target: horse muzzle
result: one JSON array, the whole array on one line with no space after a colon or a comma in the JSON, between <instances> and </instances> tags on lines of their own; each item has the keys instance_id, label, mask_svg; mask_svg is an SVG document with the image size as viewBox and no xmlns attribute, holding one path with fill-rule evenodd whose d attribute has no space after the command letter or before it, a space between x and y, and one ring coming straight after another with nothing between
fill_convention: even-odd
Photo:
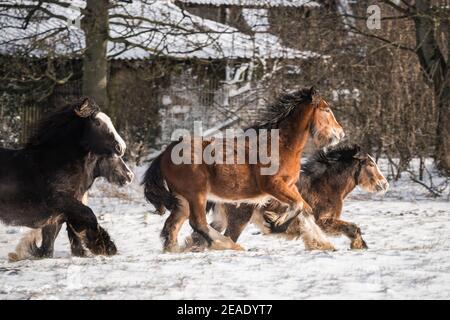
<instances>
[{"instance_id":1,"label":"horse muzzle","mask_svg":"<svg viewBox=\"0 0 450 320\"><path fill-rule=\"evenodd\" d=\"M134 179L134 173L130 171L128 173L127 171L126 178L126 183L125 183L126 185L131 183Z\"/></svg>"},{"instance_id":2,"label":"horse muzzle","mask_svg":"<svg viewBox=\"0 0 450 320\"><path fill-rule=\"evenodd\" d=\"M387 180L383 180L378 182L377 181L376 190L377 192L381 192L386 193L388 191L389 187L389 182L388 184Z\"/></svg>"}]
</instances>

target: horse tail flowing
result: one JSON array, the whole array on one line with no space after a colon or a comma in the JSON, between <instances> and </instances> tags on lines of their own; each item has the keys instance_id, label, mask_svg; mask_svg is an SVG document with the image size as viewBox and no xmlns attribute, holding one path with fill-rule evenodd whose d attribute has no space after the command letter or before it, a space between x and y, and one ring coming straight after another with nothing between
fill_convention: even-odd
<instances>
[{"instance_id":1,"label":"horse tail flowing","mask_svg":"<svg viewBox=\"0 0 450 320\"><path fill-rule=\"evenodd\" d=\"M164 212L164 207L170 211L176 209L178 205L178 200L173 193L168 190L165 185L161 170L162 153L156 159L154 159L150 166L147 170L145 174L144 179L142 183L144 186L144 191L145 197L150 203L154 205L157 210L157 213L162 215Z\"/></svg>"}]
</instances>

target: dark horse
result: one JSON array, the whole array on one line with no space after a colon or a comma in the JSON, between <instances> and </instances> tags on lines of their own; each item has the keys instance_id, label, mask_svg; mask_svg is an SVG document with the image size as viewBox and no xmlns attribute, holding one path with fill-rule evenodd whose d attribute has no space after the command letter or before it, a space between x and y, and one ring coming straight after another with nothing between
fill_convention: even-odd
<instances>
[{"instance_id":1,"label":"dark horse","mask_svg":"<svg viewBox=\"0 0 450 320\"><path fill-rule=\"evenodd\" d=\"M100 155L111 155L123 156L126 146L124 142L115 129L107 115L101 112L99 107L91 99L85 99L78 103L67 106L50 114L40 121L35 132L30 138L24 148L16 150L0 148L0 221L10 225L18 225L33 228L41 228L51 223L69 222L74 231L82 237L85 244L94 254L100 254L111 255L116 253L116 248L106 232L99 226L95 215L91 209L79 200L79 188L85 167L86 158L89 153Z\"/></svg>"},{"instance_id":2,"label":"dark horse","mask_svg":"<svg viewBox=\"0 0 450 320\"><path fill-rule=\"evenodd\" d=\"M306 217L304 217L315 231L315 235L321 238L321 244L326 248L331 245L310 214L311 210L298 191L295 185L299 177L301 155L308 138L312 136L314 143L321 147L338 143L344 135L343 130L334 117L329 104L312 88L282 95L273 105L268 108L269 114L262 124L253 127L258 138L263 138L263 133L269 131L271 135L265 137L270 143L269 153L278 155L271 159L270 167L276 162L278 169L270 174L264 174L262 169L270 166L261 162L252 163L248 161L253 153L261 151L261 140L256 144L245 143L245 161L240 163L233 158L231 162L209 164L205 161L197 162L198 155L195 147L196 139L185 139L171 144L155 159L146 173L144 180L146 198L157 208L165 207L171 211L161 234L165 251L179 251L177 236L184 221L188 218L192 228L204 238L212 249L232 249L241 250L240 246L208 225L205 212L207 200L226 202L263 203L272 198L276 199L287 205L293 218L303 211ZM190 162L174 163L173 152L183 144L189 144L188 154L183 154ZM239 150L235 143L237 139L225 140L223 149L231 151L231 156L238 154ZM200 150L204 155L205 150L215 143L215 140L200 141ZM279 148L272 148L272 133L278 133L277 141ZM190 147L192 141L194 152Z\"/></svg>"},{"instance_id":3,"label":"dark horse","mask_svg":"<svg viewBox=\"0 0 450 320\"><path fill-rule=\"evenodd\" d=\"M297 184L299 190L305 200L311 205L317 223L327 235L346 235L351 241L351 249L362 249L368 247L362 238L360 228L353 223L347 222L340 219L344 200L349 193L357 186L368 192L383 192L387 191L389 184L370 155L361 151L359 146L333 148L327 152L319 151L302 167L301 178ZM314 244L311 244L312 239L308 238L301 220L295 219L288 225L273 225L273 220L277 219L284 209L278 201L273 201L262 208L249 205L242 205L238 207L231 204L217 204L214 209L214 220L211 225L221 232L226 228L225 235L236 241L252 217L254 222L262 228L265 233L280 233L291 239L302 237L305 243L306 248L314 248ZM193 236L196 245L200 245L198 237ZM271 229L267 227L265 220L269 220Z\"/></svg>"},{"instance_id":4,"label":"dark horse","mask_svg":"<svg viewBox=\"0 0 450 320\"><path fill-rule=\"evenodd\" d=\"M109 182L119 186L123 186L132 182L134 175L121 157L115 156L97 155L90 153L85 158L85 170L81 172L79 188L77 192L77 198L85 205L87 205L87 193L97 177L104 177ZM58 235L62 225L61 223L50 223L41 229L33 230L23 237L16 248L15 252L9 254L9 261L17 261L26 259L47 258L53 256L54 248L54 243ZM67 230L71 247L72 255L82 257L87 255L82 243L82 239L76 233L71 225L67 222ZM37 246L37 241L41 241L41 247Z\"/></svg>"}]
</instances>

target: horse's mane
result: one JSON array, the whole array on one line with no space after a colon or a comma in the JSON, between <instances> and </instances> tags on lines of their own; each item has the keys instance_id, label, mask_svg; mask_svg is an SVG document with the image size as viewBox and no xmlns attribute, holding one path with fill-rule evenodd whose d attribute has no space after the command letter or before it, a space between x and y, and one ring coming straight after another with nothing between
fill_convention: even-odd
<instances>
[{"instance_id":1,"label":"horse's mane","mask_svg":"<svg viewBox=\"0 0 450 320\"><path fill-rule=\"evenodd\" d=\"M290 116L297 108L301 106L305 106L307 102L311 102L312 100L311 89L304 88L300 90L288 93L283 94L273 103L267 106L265 110L262 113L260 120L256 121L253 125L246 129L278 129L282 121Z\"/></svg>"},{"instance_id":2,"label":"horse's mane","mask_svg":"<svg viewBox=\"0 0 450 320\"><path fill-rule=\"evenodd\" d=\"M76 115L75 108L80 106L85 98L81 100L58 109L44 117L38 122L36 129L29 138L26 147L32 147L53 146L62 145L68 142L79 139L82 132L82 119Z\"/></svg>"},{"instance_id":3,"label":"horse's mane","mask_svg":"<svg viewBox=\"0 0 450 320\"><path fill-rule=\"evenodd\" d=\"M319 178L323 176L326 173L334 176L340 173L344 170L352 167L358 163L354 157L360 150L360 146L356 145L348 146L344 145L330 149L326 152L321 150L317 152L307 160L306 164L302 165L302 173L312 179Z\"/></svg>"}]
</instances>

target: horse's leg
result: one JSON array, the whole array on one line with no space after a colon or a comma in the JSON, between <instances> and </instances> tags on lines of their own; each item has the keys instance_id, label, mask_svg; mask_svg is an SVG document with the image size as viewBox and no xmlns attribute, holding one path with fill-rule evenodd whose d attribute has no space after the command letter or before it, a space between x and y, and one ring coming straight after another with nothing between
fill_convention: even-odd
<instances>
[{"instance_id":1,"label":"horse's leg","mask_svg":"<svg viewBox=\"0 0 450 320\"><path fill-rule=\"evenodd\" d=\"M219 203L215 204L214 209L212 214L213 218L212 222L210 224L213 228L222 233L227 228L228 224L227 210L230 205L222 203Z\"/></svg>"},{"instance_id":2,"label":"horse's leg","mask_svg":"<svg viewBox=\"0 0 450 320\"><path fill-rule=\"evenodd\" d=\"M38 248L38 252L40 257L43 258L48 258L53 257L54 251L54 244L59 233L61 229L62 225L61 223L53 223L55 224L50 224L43 227L42 230L42 243L40 248Z\"/></svg>"},{"instance_id":3,"label":"horse's leg","mask_svg":"<svg viewBox=\"0 0 450 320\"><path fill-rule=\"evenodd\" d=\"M49 223L40 229L35 229L29 232L21 239L14 252L9 254L10 261L18 261L22 260L31 259L49 258L53 257L54 251L54 243L59 232L61 228L61 224L57 222L53 223ZM39 248L37 244L40 240L41 245Z\"/></svg>"},{"instance_id":4,"label":"horse's leg","mask_svg":"<svg viewBox=\"0 0 450 320\"><path fill-rule=\"evenodd\" d=\"M238 206L231 204L218 203L214 205L213 220L210 224L211 227L221 233L225 230L225 236L230 237L235 243L252 217L254 205L242 204ZM208 244L205 238L199 233L194 231L191 236L193 244L199 247L204 246Z\"/></svg>"},{"instance_id":5,"label":"horse's leg","mask_svg":"<svg viewBox=\"0 0 450 320\"><path fill-rule=\"evenodd\" d=\"M299 223L301 225L302 231L301 235L307 249L330 250L334 250L334 246L328 239L325 234L316 223L311 208L302 197L298 191L297 187L294 185L290 187L282 180L276 180L267 186L265 191L283 203L289 205L290 209L287 213L282 214L281 221L279 221L278 215L270 212L265 212L265 217L270 227L272 233L285 233L293 220L298 217Z\"/></svg>"},{"instance_id":6,"label":"horse's leg","mask_svg":"<svg viewBox=\"0 0 450 320\"><path fill-rule=\"evenodd\" d=\"M113 255L117 253L117 249L115 245L111 240L108 233L98 225L97 218L91 209L75 199L62 196L58 198L58 203L55 205L58 212L63 212L66 218L65 220L72 226L74 231L78 237L80 237L92 253L98 255Z\"/></svg>"},{"instance_id":7,"label":"horse's leg","mask_svg":"<svg viewBox=\"0 0 450 320\"><path fill-rule=\"evenodd\" d=\"M86 257L87 255L85 248L83 247L82 240L77 234L74 230L70 223L67 223L67 231L71 249L71 252L72 256L81 257Z\"/></svg>"},{"instance_id":8,"label":"horse's leg","mask_svg":"<svg viewBox=\"0 0 450 320\"><path fill-rule=\"evenodd\" d=\"M69 240L71 251L72 256L81 257L86 257L87 253L84 247L83 248L82 240L77 234L74 230L72 226L67 222L66 224L67 232ZM88 204L88 192L85 192L81 198L80 201L81 201L83 205L87 206Z\"/></svg>"},{"instance_id":9,"label":"horse's leg","mask_svg":"<svg viewBox=\"0 0 450 320\"><path fill-rule=\"evenodd\" d=\"M180 252L181 250L178 244L178 240L177 239L179 231L186 220L189 216L189 205L187 201L182 197L178 197L179 201L178 207L170 213L169 217L167 218L162 231L160 235L163 241L163 247L165 252Z\"/></svg>"},{"instance_id":10,"label":"horse's leg","mask_svg":"<svg viewBox=\"0 0 450 320\"><path fill-rule=\"evenodd\" d=\"M297 239L301 237L303 232L301 223L299 217L295 218L289 225L287 229L284 233L277 234L289 240ZM271 229L269 228L266 220L264 216L266 212L262 209L257 209L252 217L252 222L260 229L262 233L267 235L272 233Z\"/></svg>"},{"instance_id":11,"label":"horse's leg","mask_svg":"<svg viewBox=\"0 0 450 320\"><path fill-rule=\"evenodd\" d=\"M190 212L189 219L190 224L193 229L199 233L205 238L209 245L211 249L218 250L224 250L228 249L237 250L242 250L242 247L238 245L229 238L224 236L219 232L210 226L209 226L207 222L205 208L206 210L206 194L199 193L190 199L188 199Z\"/></svg>"},{"instance_id":12,"label":"horse's leg","mask_svg":"<svg viewBox=\"0 0 450 320\"><path fill-rule=\"evenodd\" d=\"M254 205L246 204L242 204L238 206L232 205L226 205L225 207L228 226L225 232L225 236L229 236L232 240L236 242L242 232L251 220L255 207Z\"/></svg>"},{"instance_id":13,"label":"horse's leg","mask_svg":"<svg viewBox=\"0 0 450 320\"><path fill-rule=\"evenodd\" d=\"M210 226L216 230L221 233L227 228L227 213L226 215L227 204L221 203L215 203L209 207L213 206L212 219ZM204 237L199 233L194 230L191 235L191 236L186 239L186 244L190 244L198 250L208 246L208 243ZM210 203L209 201L207 204L207 214L208 212L208 206Z\"/></svg>"},{"instance_id":14,"label":"horse's leg","mask_svg":"<svg viewBox=\"0 0 450 320\"><path fill-rule=\"evenodd\" d=\"M336 219L319 219L318 222L319 226L328 234L333 235L344 235L348 237L351 241L351 246L350 244L351 249L367 249L368 247L365 241L363 240L360 228L356 224Z\"/></svg>"},{"instance_id":15,"label":"horse's leg","mask_svg":"<svg viewBox=\"0 0 450 320\"><path fill-rule=\"evenodd\" d=\"M282 203L286 204L290 207L282 214L276 212L266 211L265 217L270 226L272 233L281 233L286 231L290 223L303 211L304 211L306 215L312 215L312 210L306 201L303 199L295 185L289 187L283 180L277 179L279 180L274 180L267 184L264 191L272 196Z\"/></svg>"},{"instance_id":16,"label":"horse's leg","mask_svg":"<svg viewBox=\"0 0 450 320\"><path fill-rule=\"evenodd\" d=\"M273 178L267 181L263 181L262 186L263 191L269 194L282 203L288 206L287 210L283 213L281 213L266 211L265 217L270 226L272 233L280 233L285 232L290 223L303 211L307 215L312 215L312 210L308 203L303 199L295 185L289 185L283 180L279 178Z\"/></svg>"}]
</instances>

